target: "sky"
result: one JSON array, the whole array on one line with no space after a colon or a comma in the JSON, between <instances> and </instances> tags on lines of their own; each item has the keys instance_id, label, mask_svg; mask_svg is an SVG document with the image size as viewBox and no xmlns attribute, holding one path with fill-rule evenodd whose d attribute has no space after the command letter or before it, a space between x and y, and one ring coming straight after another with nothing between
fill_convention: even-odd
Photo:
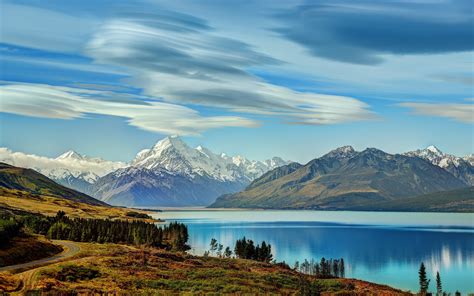
<instances>
[{"instance_id":1,"label":"sky","mask_svg":"<svg viewBox=\"0 0 474 296\"><path fill-rule=\"evenodd\" d=\"M365 0L261 1L241 0L163 1L159 0L123 1L0 0L0 146L16 151L52 157L71 149L83 154L113 160L130 161L139 150L150 147L166 135L180 135L190 145L202 145L217 153L240 154L252 159L264 159L275 156L304 163L339 146L351 145L358 150L375 147L391 153L399 153L434 145L445 152L461 156L474 153L474 18L472 1L459 0L389 0L385 1Z\"/></svg>"}]
</instances>

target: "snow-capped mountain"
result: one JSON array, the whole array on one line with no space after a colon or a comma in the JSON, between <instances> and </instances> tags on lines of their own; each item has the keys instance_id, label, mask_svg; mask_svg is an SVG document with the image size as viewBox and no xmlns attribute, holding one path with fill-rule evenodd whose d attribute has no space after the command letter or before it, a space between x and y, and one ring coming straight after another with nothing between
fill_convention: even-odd
<instances>
[{"instance_id":1,"label":"snow-capped mountain","mask_svg":"<svg viewBox=\"0 0 474 296\"><path fill-rule=\"evenodd\" d=\"M463 160L467 161L469 163L473 166L474 166L474 154L469 154L471 155L468 155L464 157L463 156Z\"/></svg>"},{"instance_id":2,"label":"snow-capped mountain","mask_svg":"<svg viewBox=\"0 0 474 296\"><path fill-rule=\"evenodd\" d=\"M158 142L150 149L145 149L138 153L135 159L131 162L131 166L139 168L145 168L151 170L158 168L173 173L178 173L192 177L196 175L202 176L207 175L214 179L222 181L251 181L267 171L277 167L288 163L278 157L263 161L257 161L249 160L244 157L240 156L229 157L225 154L216 154L206 148L199 146L192 148L185 143L177 136L170 136Z\"/></svg>"},{"instance_id":3,"label":"snow-capped mountain","mask_svg":"<svg viewBox=\"0 0 474 296\"><path fill-rule=\"evenodd\" d=\"M111 204L143 206L184 206L207 205L214 201L220 195L237 191L243 188L256 178L268 171L277 167L289 163L277 157L264 161L253 161L240 156L231 157L224 154L216 154L208 149L201 146L194 148L190 147L177 136L170 136L159 141L151 148L140 151L128 167L115 171L100 179L95 183L93 195Z\"/></svg>"},{"instance_id":4,"label":"snow-capped mountain","mask_svg":"<svg viewBox=\"0 0 474 296\"><path fill-rule=\"evenodd\" d=\"M459 179L463 181L467 184L473 186L474 184L474 158L472 155L464 157L464 158L444 153L435 146L430 146L426 148L405 153L405 155L410 156L415 156L426 160L433 164L442 168L449 172Z\"/></svg>"},{"instance_id":5,"label":"snow-capped mountain","mask_svg":"<svg viewBox=\"0 0 474 296\"><path fill-rule=\"evenodd\" d=\"M6 148L0 148L0 161L11 165L33 169L63 185L80 191L85 193L89 193L89 187L101 177L126 165L126 163L109 161L98 158L93 158L83 155L71 150L66 152L55 158L50 158L19 152L13 152Z\"/></svg>"}]
</instances>

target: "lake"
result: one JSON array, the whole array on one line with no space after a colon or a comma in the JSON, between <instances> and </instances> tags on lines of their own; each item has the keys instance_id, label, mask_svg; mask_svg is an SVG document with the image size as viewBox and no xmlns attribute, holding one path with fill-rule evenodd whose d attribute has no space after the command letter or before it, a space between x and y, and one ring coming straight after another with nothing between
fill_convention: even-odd
<instances>
[{"instance_id":1,"label":"lake","mask_svg":"<svg viewBox=\"0 0 474 296\"><path fill-rule=\"evenodd\" d=\"M259 243L263 240L271 244L274 257L277 261L284 261L293 266L295 261L325 258L344 258L346 265L346 276L389 285L405 290L418 291L418 270L420 263L424 262L431 280L430 290L435 291L435 277L436 271L440 272L444 290L452 292L459 290L464 294L474 292L474 214L436 213L423 213L326 211L228 210L170 210L154 215L169 221L178 221L188 225L192 254L202 254L208 249L211 238L215 238L225 246L230 246L232 250L236 240L244 236Z\"/></svg>"}]
</instances>

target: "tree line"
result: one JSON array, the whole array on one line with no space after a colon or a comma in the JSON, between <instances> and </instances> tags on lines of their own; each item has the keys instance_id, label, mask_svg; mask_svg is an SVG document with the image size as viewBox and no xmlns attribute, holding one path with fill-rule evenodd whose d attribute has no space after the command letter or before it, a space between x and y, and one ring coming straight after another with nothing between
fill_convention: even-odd
<instances>
[{"instance_id":1,"label":"tree line","mask_svg":"<svg viewBox=\"0 0 474 296\"><path fill-rule=\"evenodd\" d=\"M263 241L259 244L256 244L251 240L244 237L242 239L238 239L235 244L233 253L230 248L226 246L225 251L222 244L218 243L216 239L212 237L210 244L210 249L204 253L204 256L216 255L220 258L224 257L227 258L231 258L234 254L235 258L246 259L254 260L268 263L272 261L273 257L271 249L271 245Z\"/></svg>"},{"instance_id":2,"label":"tree line","mask_svg":"<svg viewBox=\"0 0 474 296\"><path fill-rule=\"evenodd\" d=\"M418 273L420 290L419 291L419 295L424 295L428 296L429 295L433 295L429 290L429 285L431 280L428 277L426 272L426 268L423 262L420 265ZM444 291L443 291L440 273L438 271L435 278L436 280L436 291L435 295L438 296L448 296L452 294ZM457 291L453 294L456 296L461 296L461 292Z\"/></svg>"},{"instance_id":3,"label":"tree line","mask_svg":"<svg viewBox=\"0 0 474 296\"><path fill-rule=\"evenodd\" d=\"M70 218L66 216L64 212L59 211L55 217L34 216L32 215L24 217L23 221L26 226L36 233L43 234L52 239L60 239L84 242L111 243L119 243L137 245L145 245L182 251L189 249L187 242L189 237L187 228L184 224L175 222L158 228L155 224L142 221L129 221L101 219Z\"/></svg>"},{"instance_id":4,"label":"tree line","mask_svg":"<svg viewBox=\"0 0 474 296\"><path fill-rule=\"evenodd\" d=\"M0 219L0 245L7 245L11 240L13 238L19 235L22 227L21 223L10 218L11 219Z\"/></svg>"},{"instance_id":5,"label":"tree line","mask_svg":"<svg viewBox=\"0 0 474 296\"><path fill-rule=\"evenodd\" d=\"M337 259L327 259L323 257L319 262L318 262L313 259L312 258L309 262L306 258L303 262L296 261L294 268L295 270L306 274L313 275L319 278L331 278L336 277L345 278L345 264L343 258Z\"/></svg>"}]
</instances>

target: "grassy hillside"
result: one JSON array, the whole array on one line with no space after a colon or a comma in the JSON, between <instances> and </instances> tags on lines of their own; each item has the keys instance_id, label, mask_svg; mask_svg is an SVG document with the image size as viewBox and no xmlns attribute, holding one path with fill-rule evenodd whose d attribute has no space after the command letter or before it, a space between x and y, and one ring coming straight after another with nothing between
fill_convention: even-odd
<instances>
[{"instance_id":1,"label":"grassy hillside","mask_svg":"<svg viewBox=\"0 0 474 296\"><path fill-rule=\"evenodd\" d=\"M352 279L317 279L313 276L305 275L281 266L249 260L201 257L155 249L108 244L102 245L87 243L77 243L82 252L70 260L42 268L37 273L27 290L55 294L63 293L65 295L74 292L83 295L119 292L128 295L298 295L302 289L317 288L325 295L412 295L383 285L379 285ZM18 287L18 276L0 275L0 289L11 291Z\"/></svg>"},{"instance_id":2,"label":"grassy hillside","mask_svg":"<svg viewBox=\"0 0 474 296\"><path fill-rule=\"evenodd\" d=\"M377 202L395 200L438 191L455 189L468 186L448 172L420 158L388 154L380 150L371 148L360 152L354 152L347 156L332 153L314 160L303 166L285 167L268 173L256 180L243 191L235 194L225 195L217 199L210 207L266 208L329 209L333 210L354 208L360 206Z\"/></svg>"},{"instance_id":3,"label":"grassy hillside","mask_svg":"<svg viewBox=\"0 0 474 296\"><path fill-rule=\"evenodd\" d=\"M3 211L12 211L36 213L48 216L52 216L56 215L58 211L64 211L69 217L76 218L86 218L119 219L133 220L138 219L149 221L157 221L146 215L146 211L131 209L89 204L53 196L33 194L29 192L4 188L0 187L0 214Z\"/></svg>"},{"instance_id":4,"label":"grassy hillside","mask_svg":"<svg viewBox=\"0 0 474 296\"><path fill-rule=\"evenodd\" d=\"M424 211L447 212L474 212L474 186L460 189L448 191L444 191L398 200L381 202L372 204L367 204L359 208L367 210L401 211ZM358 209L358 207L354 207L354 209Z\"/></svg>"},{"instance_id":5,"label":"grassy hillside","mask_svg":"<svg viewBox=\"0 0 474 296\"><path fill-rule=\"evenodd\" d=\"M13 166L4 163L0 163L0 187L8 189L20 190L22 191L40 195L44 195L62 198L73 201L93 205L108 206L107 204L87 195L63 186L56 183L52 180L41 174L31 169L27 169Z\"/></svg>"}]
</instances>

